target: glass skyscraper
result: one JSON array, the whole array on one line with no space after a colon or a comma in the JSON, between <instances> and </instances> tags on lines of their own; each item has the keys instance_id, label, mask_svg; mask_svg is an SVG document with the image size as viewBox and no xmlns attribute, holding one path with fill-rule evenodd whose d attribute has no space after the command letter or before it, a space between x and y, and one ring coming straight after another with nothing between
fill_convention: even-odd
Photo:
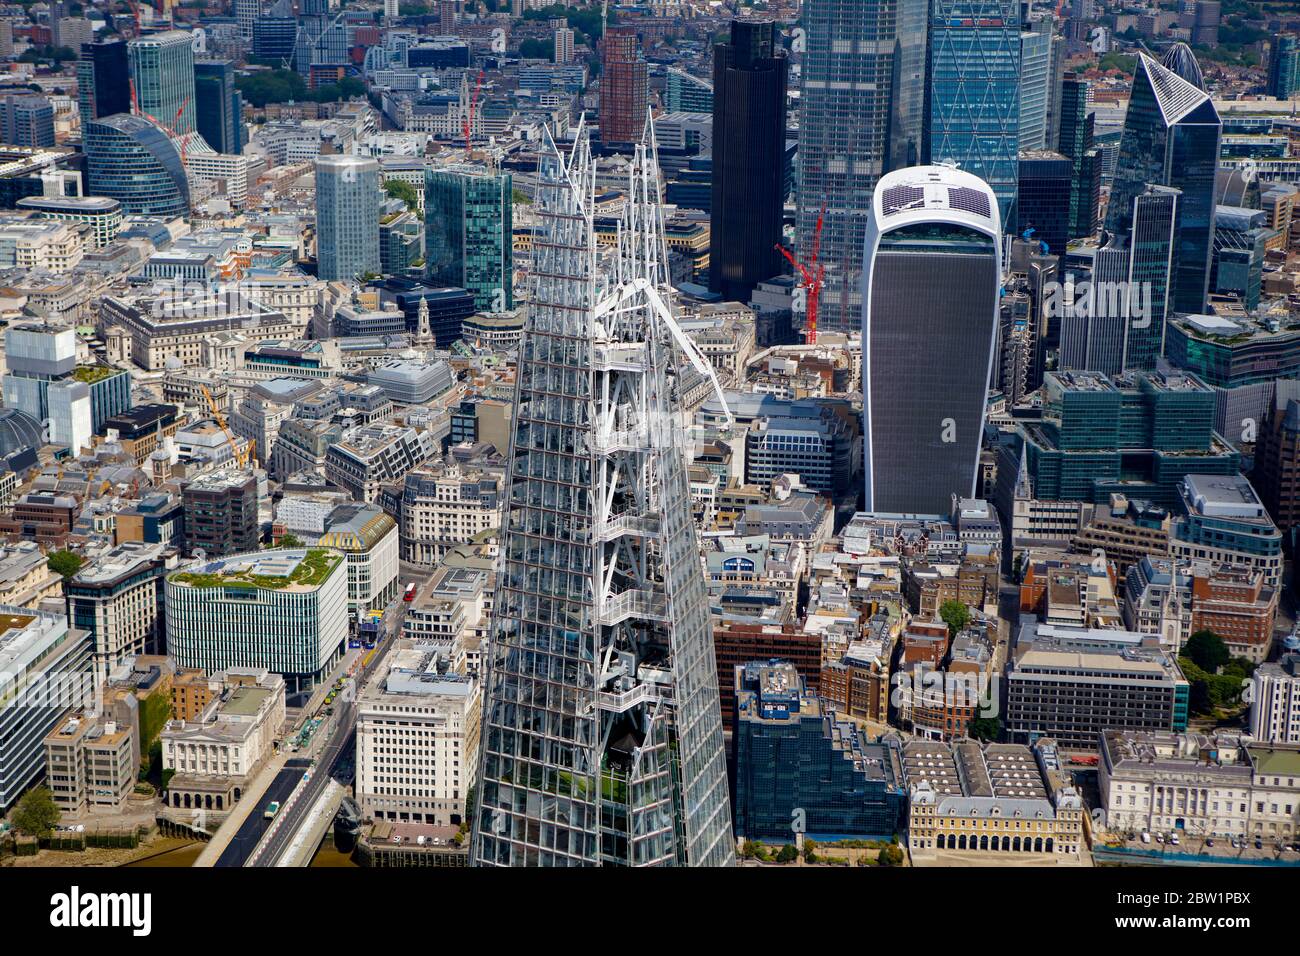
<instances>
[{"instance_id":1,"label":"glass skyscraper","mask_svg":"<svg viewBox=\"0 0 1300 956\"><path fill-rule=\"evenodd\" d=\"M1052 64L1052 20L1036 21L1034 30L1027 30L1020 35L1020 93L1018 147L1020 151L1044 150L1049 142L1048 127L1049 102L1051 98Z\"/></svg>"},{"instance_id":2,"label":"glass skyscraper","mask_svg":"<svg viewBox=\"0 0 1300 956\"><path fill-rule=\"evenodd\" d=\"M83 123L83 146L86 156L89 194L119 200L124 214L173 218L188 215L190 198L188 180L176 141L145 118L129 114L116 114Z\"/></svg>"},{"instance_id":3,"label":"glass skyscraper","mask_svg":"<svg viewBox=\"0 0 1300 956\"><path fill-rule=\"evenodd\" d=\"M1197 314L1204 312L1210 272L1215 201L1215 179L1222 122L1208 94L1144 53L1139 54L1107 211L1106 230L1114 235L1128 236L1133 228L1134 199L1150 184L1173 187L1182 191L1175 236L1169 307L1172 311Z\"/></svg>"},{"instance_id":4,"label":"glass skyscraper","mask_svg":"<svg viewBox=\"0 0 1300 956\"><path fill-rule=\"evenodd\" d=\"M826 267L818 323L820 329L844 331L858 324L861 307L861 253L877 179L888 171L922 162L925 94L927 0L806 0L803 13L805 51L802 67L798 169L797 243L800 259L809 259L818 217L826 209L818 260Z\"/></svg>"},{"instance_id":5,"label":"glass skyscraper","mask_svg":"<svg viewBox=\"0 0 1300 956\"><path fill-rule=\"evenodd\" d=\"M513 276L512 177L509 173L493 174L477 168L464 167L427 171L425 185L425 227L426 267L430 282L437 285L466 288L474 297L475 307L480 312L499 312L514 309Z\"/></svg>"},{"instance_id":6,"label":"glass skyscraper","mask_svg":"<svg viewBox=\"0 0 1300 956\"><path fill-rule=\"evenodd\" d=\"M987 394L998 328L1001 269L1001 225L996 198L988 184L971 173L942 166L923 166L892 172L881 179L875 194L864 259L866 299L862 315L866 511L896 513L949 514L952 494L974 498Z\"/></svg>"},{"instance_id":7,"label":"glass skyscraper","mask_svg":"<svg viewBox=\"0 0 1300 956\"><path fill-rule=\"evenodd\" d=\"M130 112L130 71L126 42L117 37L82 45L77 65L78 103L82 122L111 115Z\"/></svg>"},{"instance_id":8,"label":"glass skyscraper","mask_svg":"<svg viewBox=\"0 0 1300 956\"><path fill-rule=\"evenodd\" d=\"M1267 91L1270 95L1280 99L1290 99L1300 87L1300 38L1292 34L1274 36L1270 48Z\"/></svg>"},{"instance_id":9,"label":"glass skyscraper","mask_svg":"<svg viewBox=\"0 0 1300 956\"><path fill-rule=\"evenodd\" d=\"M379 244L379 212L381 196L379 163L372 158L334 155L318 157L315 166L317 217L316 227L318 276L327 281L349 281L368 273L379 274L381 267Z\"/></svg>"},{"instance_id":10,"label":"glass skyscraper","mask_svg":"<svg viewBox=\"0 0 1300 956\"><path fill-rule=\"evenodd\" d=\"M234 62L229 60L200 60L195 62L196 123L198 132L216 152L224 154L238 154L243 150L241 113L242 99L234 84Z\"/></svg>"},{"instance_id":11,"label":"glass skyscraper","mask_svg":"<svg viewBox=\"0 0 1300 956\"><path fill-rule=\"evenodd\" d=\"M585 127L567 157L552 147L543 157L537 206L536 283L520 348L501 555L494 599L493 635L483 654L486 672L478 804L472 835L472 862L492 866L726 866L735 856L708 598L695 539L674 385L676 323L662 298L669 288L654 154L640 145L634 155L619 244L598 257L593 222L596 177Z\"/></svg>"},{"instance_id":12,"label":"glass skyscraper","mask_svg":"<svg viewBox=\"0 0 1300 956\"><path fill-rule=\"evenodd\" d=\"M783 272L782 260L775 247L782 239L782 219L785 194L786 84L787 62L774 21L732 21L730 42L715 45L713 104L714 137L710 213L710 287L729 300L747 302L757 283Z\"/></svg>"},{"instance_id":13,"label":"glass skyscraper","mask_svg":"<svg viewBox=\"0 0 1300 956\"><path fill-rule=\"evenodd\" d=\"M928 128L928 160L937 163L952 163L988 182L997 197L1003 223L1015 223L1014 208L1017 188L1020 121L1020 20L1018 0L933 0L930 15L929 38L930 78ZM1045 84L1046 63L1040 81Z\"/></svg>"},{"instance_id":14,"label":"glass skyscraper","mask_svg":"<svg viewBox=\"0 0 1300 956\"><path fill-rule=\"evenodd\" d=\"M193 38L188 31L172 30L131 39L127 44L131 78L139 110L178 134L193 132L195 128L196 105L195 100Z\"/></svg>"}]
</instances>

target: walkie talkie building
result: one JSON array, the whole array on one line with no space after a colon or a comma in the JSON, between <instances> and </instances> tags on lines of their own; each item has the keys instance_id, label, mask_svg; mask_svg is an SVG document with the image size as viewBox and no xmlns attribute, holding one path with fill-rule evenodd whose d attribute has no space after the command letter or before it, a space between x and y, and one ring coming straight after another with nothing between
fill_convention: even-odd
<instances>
[{"instance_id":1,"label":"walkie talkie building","mask_svg":"<svg viewBox=\"0 0 1300 956\"><path fill-rule=\"evenodd\" d=\"M997 198L985 180L949 166L922 166L892 172L881 178L874 194L864 256L863 356L866 510L879 513L949 514L952 495L974 497L987 394L995 347L1000 295L1000 222Z\"/></svg>"},{"instance_id":2,"label":"walkie talkie building","mask_svg":"<svg viewBox=\"0 0 1300 956\"><path fill-rule=\"evenodd\" d=\"M481 762L472 843L474 864L513 866L653 865L730 866L734 853L716 672L706 592L691 517L676 394L676 371L684 360L710 378L708 367L672 319L654 144L636 146L617 246L598 252L593 228L595 175L585 128L566 154L554 147L544 159L537 205L541 231L534 244L534 291L519 356L515 415L492 638L487 652Z\"/></svg>"}]
</instances>

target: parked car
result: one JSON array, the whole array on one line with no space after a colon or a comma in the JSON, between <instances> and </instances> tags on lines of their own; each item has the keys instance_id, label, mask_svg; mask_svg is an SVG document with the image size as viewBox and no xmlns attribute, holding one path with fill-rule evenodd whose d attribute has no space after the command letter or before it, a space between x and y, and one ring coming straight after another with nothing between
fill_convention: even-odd
<instances>
[{"instance_id":1,"label":"parked car","mask_svg":"<svg viewBox=\"0 0 1300 956\"><path fill-rule=\"evenodd\" d=\"M1152 839L1151 834L1145 830L1141 832L1140 838L1143 843L1150 844Z\"/></svg>"}]
</instances>

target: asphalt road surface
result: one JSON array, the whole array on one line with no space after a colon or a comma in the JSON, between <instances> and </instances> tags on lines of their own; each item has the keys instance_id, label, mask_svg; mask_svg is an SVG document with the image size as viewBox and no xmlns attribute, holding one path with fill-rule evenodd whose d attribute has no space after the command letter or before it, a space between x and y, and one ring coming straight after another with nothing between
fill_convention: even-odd
<instances>
[{"instance_id":1,"label":"asphalt road surface","mask_svg":"<svg viewBox=\"0 0 1300 956\"><path fill-rule=\"evenodd\" d=\"M272 821L265 818L264 813L270 802L279 801L282 805L301 780L303 774L310 766L310 761L295 759L287 762L285 767L272 781L260 798L260 804L255 807L214 865L218 867L242 867L263 836Z\"/></svg>"}]
</instances>

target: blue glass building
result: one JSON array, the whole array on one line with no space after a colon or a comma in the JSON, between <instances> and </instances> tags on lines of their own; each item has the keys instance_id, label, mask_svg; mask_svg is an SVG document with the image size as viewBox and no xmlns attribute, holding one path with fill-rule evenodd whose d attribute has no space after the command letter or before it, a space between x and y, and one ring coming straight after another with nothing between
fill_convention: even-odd
<instances>
[{"instance_id":1,"label":"blue glass building","mask_svg":"<svg viewBox=\"0 0 1300 956\"><path fill-rule=\"evenodd\" d=\"M794 664L771 661L736 666L737 713L732 743L735 769L734 827L737 835L753 839L794 841L793 828L801 810L803 831L809 838L888 838L903 830L907 801L898 752L891 743L869 743L864 733L848 720L840 721L816 696L807 692Z\"/></svg>"},{"instance_id":2,"label":"blue glass building","mask_svg":"<svg viewBox=\"0 0 1300 956\"><path fill-rule=\"evenodd\" d=\"M508 311L514 307L513 284L512 177L508 174L493 174L467 167L458 169L429 170L426 174L425 197L425 217L426 265L430 282L435 285L468 289L474 297L476 310L487 312Z\"/></svg>"},{"instance_id":3,"label":"blue glass building","mask_svg":"<svg viewBox=\"0 0 1300 956\"><path fill-rule=\"evenodd\" d=\"M1003 222L1016 222L1014 210L1017 191L1020 123L1020 17L1018 0L934 0L931 6L929 30L929 100L927 140L929 162L950 163L987 181L997 196Z\"/></svg>"},{"instance_id":4,"label":"blue glass building","mask_svg":"<svg viewBox=\"0 0 1300 956\"><path fill-rule=\"evenodd\" d=\"M128 114L118 114L87 122L83 126L83 146L86 156L89 194L119 200L124 214L168 218L181 217L189 213L190 196L188 180L176 142L157 126L142 117Z\"/></svg>"}]
</instances>

